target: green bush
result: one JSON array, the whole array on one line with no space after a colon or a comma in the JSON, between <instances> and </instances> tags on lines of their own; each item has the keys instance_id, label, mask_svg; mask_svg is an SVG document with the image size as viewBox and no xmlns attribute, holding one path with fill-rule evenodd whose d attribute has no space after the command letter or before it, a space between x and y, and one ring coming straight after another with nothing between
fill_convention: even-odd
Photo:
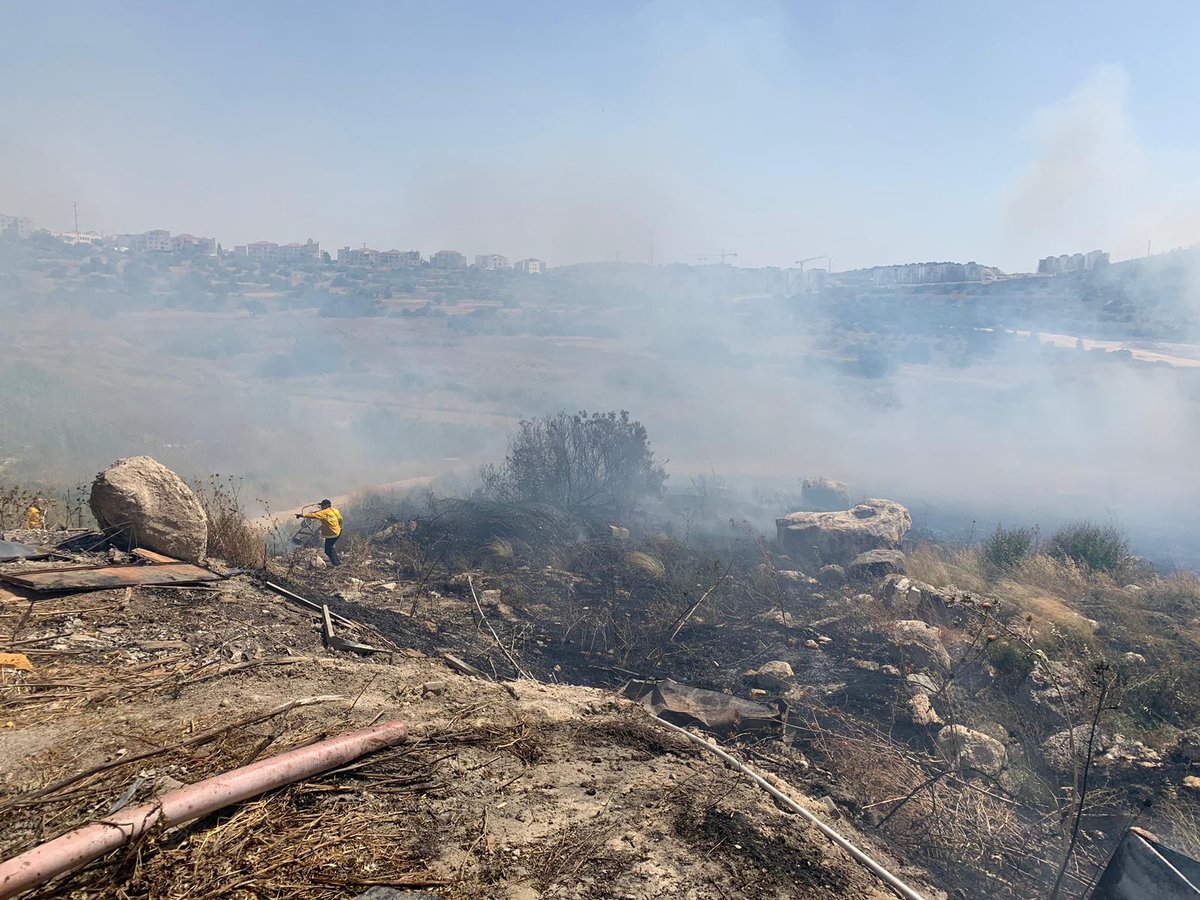
<instances>
[{"instance_id":1,"label":"green bush","mask_svg":"<svg viewBox=\"0 0 1200 900\"><path fill-rule=\"evenodd\" d=\"M485 498L503 503L547 505L592 523L622 521L636 511L646 499L661 496L667 476L663 465L655 460L644 425L631 419L627 412L588 413L583 411L576 414L560 413L522 422L510 440L505 462L481 468L482 493Z\"/></svg>"},{"instance_id":2,"label":"green bush","mask_svg":"<svg viewBox=\"0 0 1200 900\"><path fill-rule=\"evenodd\" d=\"M1068 559L1093 571L1115 573L1130 559L1128 543L1124 535L1113 525L1097 525L1084 521L1065 526L1053 535L1047 547L1049 555L1062 559Z\"/></svg>"},{"instance_id":3,"label":"green bush","mask_svg":"<svg viewBox=\"0 0 1200 900\"><path fill-rule=\"evenodd\" d=\"M1004 571L1010 571L1018 565L1032 552L1036 534L1031 528L1005 528L999 525L993 534L983 543L982 552L984 559L995 568Z\"/></svg>"},{"instance_id":4,"label":"green bush","mask_svg":"<svg viewBox=\"0 0 1200 900\"><path fill-rule=\"evenodd\" d=\"M1036 656L1026 649L1009 642L1000 640L986 644L986 650L989 661L996 671L997 683L1002 689L1010 693L1016 690L1032 671L1036 663Z\"/></svg>"}]
</instances>

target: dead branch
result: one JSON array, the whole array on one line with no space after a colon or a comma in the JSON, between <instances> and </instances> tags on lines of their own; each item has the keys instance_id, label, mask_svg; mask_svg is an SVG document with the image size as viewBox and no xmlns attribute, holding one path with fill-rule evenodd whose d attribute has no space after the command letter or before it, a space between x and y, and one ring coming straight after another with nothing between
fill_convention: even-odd
<instances>
[{"instance_id":1,"label":"dead branch","mask_svg":"<svg viewBox=\"0 0 1200 900\"><path fill-rule=\"evenodd\" d=\"M297 708L347 699L339 695L323 695L290 701L269 710L199 734L165 747L153 749L102 764L0 804L0 812L26 805L101 773L152 757L208 742L230 731L254 725Z\"/></svg>"}]
</instances>

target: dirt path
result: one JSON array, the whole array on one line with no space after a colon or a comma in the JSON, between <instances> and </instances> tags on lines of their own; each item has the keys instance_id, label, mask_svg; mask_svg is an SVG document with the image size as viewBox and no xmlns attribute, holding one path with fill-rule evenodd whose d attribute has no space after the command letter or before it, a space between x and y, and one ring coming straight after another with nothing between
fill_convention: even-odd
<instances>
[{"instance_id":1,"label":"dirt path","mask_svg":"<svg viewBox=\"0 0 1200 900\"><path fill-rule=\"evenodd\" d=\"M1134 359L1146 362L1164 363L1177 368L1200 368L1200 348L1188 344L1174 345L1197 352L1197 356L1181 355L1140 347L1134 342L1124 341L1102 340L1063 334L1044 332L1035 332L1041 341L1059 347L1071 348L1077 346L1080 341L1085 350L1103 350L1107 352L1128 351ZM1021 337L1030 337L1031 331L1012 331L1008 333Z\"/></svg>"}]
</instances>

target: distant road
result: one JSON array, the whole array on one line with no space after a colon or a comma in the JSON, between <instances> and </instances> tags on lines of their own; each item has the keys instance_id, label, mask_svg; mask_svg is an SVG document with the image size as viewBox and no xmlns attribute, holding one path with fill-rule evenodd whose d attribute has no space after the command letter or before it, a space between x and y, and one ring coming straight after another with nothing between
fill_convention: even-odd
<instances>
[{"instance_id":1,"label":"distant road","mask_svg":"<svg viewBox=\"0 0 1200 900\"><path fill-rule=\"evenodd\" d=\"M1200 368L1200 346L1186 344L1172 345L1196 354L1196 356L1179 355L1140 347L1130 342L1091 339L1069 335L1045 332L1035 332L1041 341L1061 347L1073 348L1081 341L1084 348L1088 350L1102 349L1107 352L1128 351L1134 359L1149 362L1158 362L1181 368ZM1031 331L1009 331L1009 333L1023 337L1030 337Z\"/></svg>"}]
</instances>

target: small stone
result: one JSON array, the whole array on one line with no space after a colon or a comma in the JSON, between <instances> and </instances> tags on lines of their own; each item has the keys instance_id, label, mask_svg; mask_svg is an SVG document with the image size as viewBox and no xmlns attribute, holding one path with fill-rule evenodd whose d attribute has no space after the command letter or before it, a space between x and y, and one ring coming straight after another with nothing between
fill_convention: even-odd
<instances>
[{"instance_id":1,"label":"small stone","mask_svg":"<svg viewBox=\"0 0 1200 900\"><path fill-rule=\"evenodd\" d=\"M440 696L446 693L447 687L447 682L440 680L434 680L422 684L422 696Z\"/></svg>"},{"instance_id":2,"label":"small stone","mask_svg":"<svg viewBox=\"0 0 1200 900\"><path fill-rule=\"evenodd\" d=\"M838 587L844 584L846 580L846 573L842 566L833 564L823 566L819 569L817 577L821 584L827 587Z\"/></svg>"},{"instance_id":3,"label":"small stone","mask_svg":"<svg viewBox=\"0 0 1200 900\"><path fill-rule=\"evenodd\" d=\"M156 780L154 786L154 795L159 796L167 794L185 787L185 783L169 775L163 775Z\"/></svg>"},{"instance_id":4,"label":"small stone","mask_svg":"<svg viewBox=\"0 0 1200 900\"><path fill-rule=\"evenodd\" d=\"M840 818L841 812L836 803L830 796L826 795L816 801L830 817L836 818Z\"/></svg>"},{"instance_id":5,"label":"small stone","mask_svg":"<svg viewBox=\"0 0 1200 900\"><path fill-rule=\"evenodd\" d=\"M794 673L790 664L781 660L775 660L764 663L756 670L747 671L745 675L756 687L772 691L785 691L792 683Z\"/></svg>"},{"instance_id":6,"label":"small stone","mask_svg":"<svg viewBox=\"0 0 1200 900\"><path fill-rule=\"evenodd\" d=\"M940 725L944 723L934 708L928 695L924 693L917 693L910 698L908 704L910 716L913 723L920 726Z\"/></svg>"},{"instance_id":7,"label":"small stone","mask_svg":"<svg viewBox=\"0 0 1200 900\"><path fill-rule=\"evenodd\" d=\"M821 646L816 640L812 639L805 640L804 646L809 649L816 650L820 650Z\"/></svg>"}]
</instances>

